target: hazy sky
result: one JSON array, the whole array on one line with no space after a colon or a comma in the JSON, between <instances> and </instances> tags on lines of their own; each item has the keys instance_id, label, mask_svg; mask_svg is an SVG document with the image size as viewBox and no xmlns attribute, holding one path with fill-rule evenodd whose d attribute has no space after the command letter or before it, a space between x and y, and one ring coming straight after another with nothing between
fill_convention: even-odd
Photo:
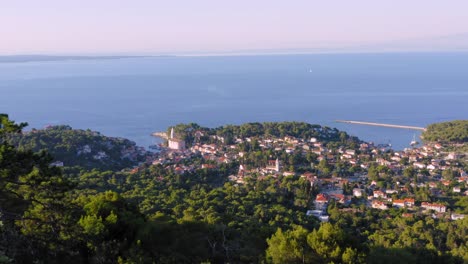
<instances>
[{"instance_id":1,"label":"hazy sky","mask_svg":"<svg viewBox=\"0 0 468 264\"><path fill-rule=\"evenodd\" d=\"M5 0L0 3L0 54L40 54L153 53L221 52L256 50L267 50L362 49L368 48L384 50L391 46L396 49L418 49L420 44L430 49L432 41L443 49L458 49L468 47L468 0L317 0L143 0Z\"/></svg>"}]
</instances>

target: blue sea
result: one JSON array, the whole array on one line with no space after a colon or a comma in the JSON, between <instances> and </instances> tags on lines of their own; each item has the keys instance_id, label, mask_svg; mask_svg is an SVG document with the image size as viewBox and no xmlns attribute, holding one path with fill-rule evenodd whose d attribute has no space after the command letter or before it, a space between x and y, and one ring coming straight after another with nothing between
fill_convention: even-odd
<instances>
[{"instance_id":1,"label":"blue sea","mask_svg":"<svg viewBox=\"0 0 468 264\"><path fill-rule=\"evenodd\" d=\"M343 119L417 126L426 126L431 123L459 119L468 119L468 53L388 53L384 54L336 54L184 57L157 57L98 60L10 63L0 63L0 112L7 113L16 121L30 123L29 128L41 128L47 125L67 124L75 128L96 130L106 135L129 138L146 147L156 141L150 134L155 131L161 131L174 124L192 122L211 127L249 122L280 121L301 121L335 127L365 140L380 143L391 143L394 149L404 149L418 132L410 130L335 123L336 119Z\"/></svg>"}]
</instances>

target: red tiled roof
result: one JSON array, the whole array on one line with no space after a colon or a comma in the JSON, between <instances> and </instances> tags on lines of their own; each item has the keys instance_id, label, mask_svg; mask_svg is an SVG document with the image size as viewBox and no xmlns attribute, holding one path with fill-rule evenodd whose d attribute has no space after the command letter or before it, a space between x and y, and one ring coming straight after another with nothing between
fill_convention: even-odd
<instances>
[{"instance_id":1,"label":"red tiled roof","mask_svg":"<svg viewBox=\"0 0 468 264\"><path fill-rule=\"evenodd\" d=\"M325 194L318 194L316 197L316 201L319 202L327 202L328 200L328 196Z\"/></svg>"}]
</instances>

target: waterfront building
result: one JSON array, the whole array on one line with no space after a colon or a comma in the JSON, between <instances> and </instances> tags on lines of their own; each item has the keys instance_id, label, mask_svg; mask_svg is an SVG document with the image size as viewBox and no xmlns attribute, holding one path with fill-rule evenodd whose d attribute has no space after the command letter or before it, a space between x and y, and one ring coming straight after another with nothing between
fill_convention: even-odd
<instances>
[{"instance_id":1,"label":"waterfront building","mask_svg":"<svg viewBox=\"0 0 468 264\"><path fill-rule=\"evenodd\" d=\"M185 149L185 142L182 140L175 138L174 132L174 128L171 128L171 131L170 136L168 140L168 146L170 149L177 150L181 150Z\"/></svg>"}]
</instances>

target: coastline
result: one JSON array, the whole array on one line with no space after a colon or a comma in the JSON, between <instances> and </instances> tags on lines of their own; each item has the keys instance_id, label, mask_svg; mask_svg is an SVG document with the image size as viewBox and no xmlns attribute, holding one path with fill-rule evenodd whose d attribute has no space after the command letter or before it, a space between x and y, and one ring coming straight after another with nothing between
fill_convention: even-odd
<instances>
[{"instance_id":1,"label":"coastline","mask_svg":"<svg viewBox=\"0 0 468 264\"><path fill-rule=\"evenodd\" d=\"M155 132L151 133L151 136L164 139L167 140L168 138L168 136L166 132Z\"/></svg>"}]
</instances>

